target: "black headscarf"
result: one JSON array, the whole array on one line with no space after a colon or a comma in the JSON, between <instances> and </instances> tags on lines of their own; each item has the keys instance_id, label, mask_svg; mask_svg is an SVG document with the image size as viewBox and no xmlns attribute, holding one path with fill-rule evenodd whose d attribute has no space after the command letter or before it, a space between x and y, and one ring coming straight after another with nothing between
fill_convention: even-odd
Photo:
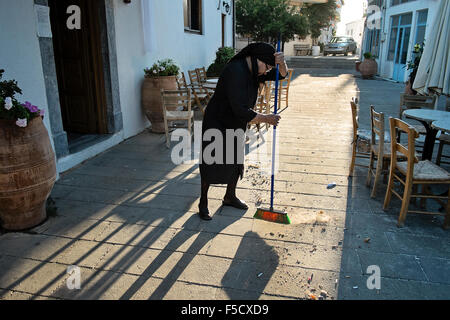
<instances>
[{"instance_id":1,"label":"black headscarf","mask_svg":"<svg viewBox=\"0 0 450 320\"><path fill-rule=\"evenodd\" d=\"M267 43L261 42L256 43L252 43L244 48L229 61L231 61L248 57L249 56L251 57L252 67L254 79L255 79L257 83L258 76L258 70L257 59L271 66L275 66L275 58L274 53L276 52L275 48L271 45Z\"/></svg>"}]
</instances>

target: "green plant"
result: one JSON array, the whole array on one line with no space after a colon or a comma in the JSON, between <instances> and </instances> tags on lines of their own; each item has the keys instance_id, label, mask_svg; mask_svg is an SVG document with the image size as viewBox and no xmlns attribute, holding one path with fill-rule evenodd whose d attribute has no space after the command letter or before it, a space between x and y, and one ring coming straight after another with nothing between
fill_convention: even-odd
<instances>
[{"instance_id":1,"label":"green plant","mask_svg":"<svg viewBox=\"0 0 450 320\"><path fill-rule=\"evenodd\" d=\"M369 52L365 52L363 55L365 59L373 59L373 55Z\"/></svg>"},{"instance_id":2,"label":"green plant","mask_svg":"<svg viewBox=\"0 0 450 320\"><path fill-rule=\"evenodd\" d=\"M40 109L36 106L27 101L23 104L18 101L15 97L16 94L22 94L22 90L18 86L17 80L5 80L0 82L0 119L15 121L16 125L20 127L26 127L29 121L36 117L40 116L43 117L44 111ZM0 69L0 80L2 79L4 71L3 69Z\"/></svg>"},{"instance_id":3,"label":"green plant","mask_svg":"<svg viewBox=\"0 0 450 320\"><path fill-rule=\"evenodd\" d=\"M221 47L223 48L219 48L216 52L216 58L214 62L208 67L207 72L207 76L210 77L218 77L229 60L235 55L235 51L234 48L228 47Z\"/></svg>"},{"instance_id":4,"label":"green plant","mask_svg":"<svg viewBox=\"0 0 450 320\"><path fill-rule=\"evenodd\" d=\"M295 35L304 40L308 34L308 22L306 16L287 0L240 0L236 2L236 27L237 33L251 38L255 41L269 42L276 46L278 36L281 32L282 37L281 42L283 43L295 39Z\"/></svg>"},{"instance_id":5,"label":"green plant","mask_svg":"<svg viewBox=\"0 0 450 320\"><path fill-rule=\"evenodd\" d=\"M423 52L424 48L424 44L420 45L421 44L415 44L413 52L413 60L407 61L406 68L408 70L412 70L409 76L409 81L411 85L413 84L417 73L420 62Z\"/></svg>"},{"instance_id":6,"label":"green plant","mask_svg":"<svg viewBox=\"0 0 450 320\"><path fill-rule=\"evenodd\" d=\"M165 59L163 60L159 60L155 63L149 68L145 68L144 70L146 79L147 78L152 77L173 76L177 76L179 72L180 69L172 59Z\"/></svg>"}]
</instances>

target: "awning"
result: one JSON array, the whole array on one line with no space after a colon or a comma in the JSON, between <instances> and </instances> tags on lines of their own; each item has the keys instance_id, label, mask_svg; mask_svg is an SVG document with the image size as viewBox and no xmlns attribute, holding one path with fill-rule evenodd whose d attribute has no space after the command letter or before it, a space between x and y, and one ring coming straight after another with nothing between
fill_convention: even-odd
<instances>
[{"instance_id":1,"label":"awning","mask_svg":"<svg viewBox=\"0 0 450 320\"><path fill-rule=\"evenodd\" d=\"M424 51L422 55L415 80L412 87L420 94L425 95L433 93L449 95L450 79L450 1L446 0L441 0L440 8L428 37L425 41Z\"/></svg>"}]
</instances>

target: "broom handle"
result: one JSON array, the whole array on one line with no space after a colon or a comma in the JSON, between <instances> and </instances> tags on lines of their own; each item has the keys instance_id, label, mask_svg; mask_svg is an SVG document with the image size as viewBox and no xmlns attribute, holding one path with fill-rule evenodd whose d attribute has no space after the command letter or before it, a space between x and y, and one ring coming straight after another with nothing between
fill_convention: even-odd
<instances>
[{"instance_id":1,"label":"broom handle","mask_svg":"<svg viewBox=\"0 0 450 320\"><path fill-rule=\"evenodd\" d=\"M276 126L274 126L273 129L273 139L272 158L271 179L271 191L270 206L270 210L273 211L274 188L274 181L275 163L276 141ZM276 72L275 91L275 95L274 104L275 102L274 110L274 114L277 114L278 98L278 93L279 71L279 64L277 64L276 67ZM281 37L279 34L278 39L277 48L277 52L280 52L280 42Z\"/></svg>"}]
</instances>

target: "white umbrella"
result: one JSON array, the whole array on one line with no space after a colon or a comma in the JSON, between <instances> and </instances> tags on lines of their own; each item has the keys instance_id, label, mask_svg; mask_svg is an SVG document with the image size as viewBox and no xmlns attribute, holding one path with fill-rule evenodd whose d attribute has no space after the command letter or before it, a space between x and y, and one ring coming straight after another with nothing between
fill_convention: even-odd
<instances>
[{"instance_id":1,"label":"white umbrella","mask_svg":"<svg viewBox=\"0 0 450 320\"><path fill-rule=\"evenodd\" d=\"M424 51L420 61L416 77L412 87L420 94L429 94L430 89L438 94L442 94L449 95L450 79L450 1L446 0L441 0L440 8L430 33L425 42Z\"/></svg>"}]
</instances>

